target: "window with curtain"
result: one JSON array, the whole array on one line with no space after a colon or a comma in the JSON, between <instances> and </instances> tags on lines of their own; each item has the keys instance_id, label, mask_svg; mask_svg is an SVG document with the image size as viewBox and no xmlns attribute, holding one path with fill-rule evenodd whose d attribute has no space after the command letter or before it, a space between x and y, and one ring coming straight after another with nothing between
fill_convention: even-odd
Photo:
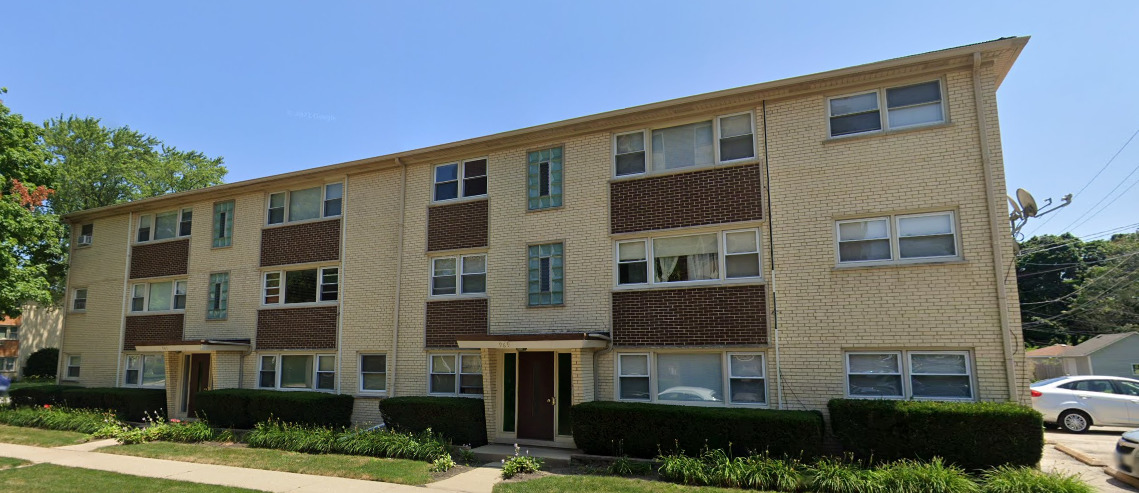
<instances>
[{"instance_id":1,"label":"window with curtain","mask_svg":"<svg viewBox=\"0 0 1139 493\"><path fill-rule=\"evenodd\" d=\"M658 171L697 166L706 166L715 163L715 151L713 145L713 130L711 121L707 121L655 130L652 131L652 156L653 170Z\"/></svg>"},{"instance_id":2,"label":"window with curtain","mask_svg":"<svg viewBox=\"0 0 1139 493\"><path fill-rule=\"evenodd\" d=\"M650 387L649 354L619 354L618 359L618 370L619 374L618 383L618 391L620 399L629 400L651 400Z\"/></svg>"},{"instance_id":3,"label":"window with curtain","mask_svg":"<svg viewBox=\"0 0 1139 493\"><path fill-rule=\"evenodd\" d=\"M958 257L956 226L953 212L941 212L900 215L862 219L836 221L839 264L864 262L887 263L937 262Z\"/></svg>"},{"instance_id":4,"label":"window with curtain","mask_svg":"<svg viewBox=\"0 0 1139 493\"><path fill-rule=\"evenodd\" d=\"M719 279L718 262L718 248L716 234L696 235L653 239L655 282L674 282Z\"/></svg>"},{"instance_id":5,"label":"window with curtain","mask_svg":"<svg viewBox=\"0 0 1139 493\"><path fill-rule=\"evenodd\" d=\"M563 170L563 151L561 147L528 152L528 209L535 210L562 206Z\"/></svg>"},{"instance_id":6,"label":"window with curtain","mask_svg":"<svg viewBox=\"0 0 1139 493\"><path fill-rule=\"evenodd\" d=\"M182 280L135 284L131 286L131 299L130 304L131 312L158 311L181 310L185 309L187 290L187 281Z\"/></svg>"},{"instance_id":7,"label":"window with curtain","mask_svg":"<svg viewBox=\"0 0 1139 493\"><path fill-rule=\"evenodd\" d=\"M680 282L719 281L737 279L762 278L760 249L758 229L745 229L689 235L656 237L645 239L626 240L617 242L617 285L658 284Z\"/></svg>"},{"instance_id":8,"label":"window with curtain","mask_svg":"<svg viewBox=\"0 0 1139 493\"><path fill-rule=\"evenodd\" d=\"M971 399L973 395L968 358L966 353L932 352L909 352L909 369L912 394L914 398L954 399Z\"/></svg>"},{"instance_id":9,"label":"window with curtain","mask_svg":"<svg viewBox=\"0 0 1139 493\"><path fill-rule=\"evenodd\" d=\"M292 389L306 389L313 388L313 370L314 366L313 356L309 355L282 355L280 358L280 387Z\"/></svg>"},{"instance_id":10,"label":"window with curtain","mask_svg":"<svg viewBox=\"0 0 1139 493\"><path fill-rule=\"evenodd\" d=\"M528 249L528 304L532 306L551 305L558 305L563 303L564 294L563 277L564 272L563 261L563 246L560 242L551 244L531 245Z\"/></svg>"},{"instance_id":11,"label":"window with curtain","mask_svg":"<svg viewBox=\"0 0 1139 493\"><path fill-rule=\"evenodd\" d=\"M857 262L883 260L891 260L891 246L889 222L884 218L876 218L872 219L844 221L837 222L839 249L839 262Z\"/></svg>"},{"instance_id":12,"label":"window with curtain","mask_svg":"<svg viewBox=\"0 0 1139 493\"><path fill-rule=\"evenodd\" d=\"M934 80L920 83L874 90L856 94L834 97L827 99L830 133L830 137L836 137L873 132L880 132L883 128L883 115L881 108L885 106L885 124L888 129L895 129L940 123L945 121L943 101L940 80Z\"/></svg>"},{"instance_id":13,"label":"window with curtain","mask_svg":"<svg viewBox=\"0 0 1139 493\"><path fill-rule=\"evenodd\" d=\"M207 319L216 320L227 319L229 273L216 273L210 275L207 314Z\"/></svg>"},{"instance_id":14,"label":"window with curtain","mask_svg":"<svg viewBox=\"0 0 1139 493\"><path fill-rule=\"evenodd\" d=\"M230 247L232 243L233 226L235 201L231 201L214 203L212 239L212 247Z\"/></svg>"},{"instance_id":15,"label":"window with curtain","mask_svg":"<svg viewBox=\"0 0 1139 493\"><path fill-rule=\"evenodd\" d=\"M903 397L902 372L900 357L900 353L889 352L887 353L847 353L848 394L852 396L869 397Z\"/></svg>"},{"instance_id":16,"label":"window with curtain","mask_svg":"<svg viewBox=\"0 0 1139 493\"><path fill-rule=\"evenodd\" d=\"M321 215L321 186L307 189L291 191L289 193L288 218L289 222L319 218Z\"/></svg>"}]
</instances>

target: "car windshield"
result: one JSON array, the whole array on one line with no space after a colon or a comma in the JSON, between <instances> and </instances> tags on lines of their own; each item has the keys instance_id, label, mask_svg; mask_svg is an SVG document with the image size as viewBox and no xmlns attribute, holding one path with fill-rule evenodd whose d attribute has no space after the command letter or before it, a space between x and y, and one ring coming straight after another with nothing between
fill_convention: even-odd
<instances>
[{"instance_id":1,"label":"car windshield","mask_svg":"<svg viewBox=\"0 0 1139 493\"><path fill-rule=\"evenodd\" d=\"M1046 385L1059 381L1061 381L1065 379L1069 377L1057 377L1038 381L1031 384L1030 387L1034 387Z\"/></svg>"}]
</instances>

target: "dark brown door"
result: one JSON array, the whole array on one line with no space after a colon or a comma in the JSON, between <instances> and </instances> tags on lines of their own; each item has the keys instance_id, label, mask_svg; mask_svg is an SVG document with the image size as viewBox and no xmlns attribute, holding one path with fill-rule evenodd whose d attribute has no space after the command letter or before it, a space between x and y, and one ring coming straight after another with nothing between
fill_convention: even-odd
<instances>
[{"instance_id":1,"label":"dark brown door","mask_svg":"<svg viewBox=\"0 0 1139 493\"><path fill-rule=\"evenodd\" d=\"M189 416L193 416L195 412L195 399L197 392L209 389L210 381L210 354L193 354L190 356L189 375L189 385L187 395L187 407Z\"/></svg>"},{"instance_id":2,"label":"dark brown door","mask_svg":"<svg viewBox=\"0 0 1139 493\"><path fill-rule=\"evenodd\" d=\"M554 393L554 352L521 352L519 356L518 385L518 438L553 440L554 434L554 419L556 404Z\"/></svg>"}]
</instances>

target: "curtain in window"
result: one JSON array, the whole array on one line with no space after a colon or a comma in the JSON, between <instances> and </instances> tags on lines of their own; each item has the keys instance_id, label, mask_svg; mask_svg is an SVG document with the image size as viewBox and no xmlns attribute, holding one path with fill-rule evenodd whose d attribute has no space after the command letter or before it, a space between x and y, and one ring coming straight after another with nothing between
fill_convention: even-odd
<instances>
[{"instance_id":1,"label":"curtain in window","mask_svg":"<svg viewBox=\"0 0 1139 493\"><path fill-rule=\"evenodd\" d=\"M170 310L172 306L172 292L173 282L163 282L161 283L154 283L150 285L150 294L148 307L148 311Z\"/></svg>"},{"instance_id":2,"label":"curtain in window","mask_svg":"<svg viewBox=\"0 0 1139 493\"><path fill-rule=\"evenodd\" d=\"M313 356L281 356L281 388L313 388Z\"/></svg>"},{"instance_id":3,"label":"curtain in window","mask_svg":"<svg viewBox=\"0 0 1139 493\"><path fill-rule=\"evenodd\" d=\"M321 187L295 191L290 192L288 217L289 221L294 221L317 218L320 217L321 201Z\"/></svg>"},{"instance_id":4,"label":"curtain in window","mask_svg":"<svg viewBox=\"0 0 1139 493\"><path fill-rule=\"evenodd\" d=\"M690 281L695 280L718 279L717 234L698 235L669 238L662 238L654 240L654 253L657 269L656 282ZM684 269L678 269L678 264L683 261Z\"/></svg>"},{"instance_id":5,"label":"curtain in window","mask_svg":"<svg viewBox=\"0 0 1139 493\"><path fill-rule=\"evenodd\" d=\"M175 237L177 231L178 221L178 212L171 212L164 214L156 215L154 239L157 240L171 238Z\"/></svg>"}]
</instances>

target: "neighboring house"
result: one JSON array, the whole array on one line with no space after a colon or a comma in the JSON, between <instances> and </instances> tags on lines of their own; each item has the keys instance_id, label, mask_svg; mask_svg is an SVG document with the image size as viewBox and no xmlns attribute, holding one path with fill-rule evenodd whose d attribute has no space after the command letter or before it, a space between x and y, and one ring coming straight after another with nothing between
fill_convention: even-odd
<instances>
[{"instance_id":1,"label":"neighboring house","mask_svg":"<svg viewBox=\"0 0 1139 493\"><path fill-rule=\"evenodd\" d=\"M1056 345L1027 352L1026 356L1028 360L1036 369L1035 379L1040 379L1068 375L1100 375L1139 378L1139 332L1118 333L1098 335L1076 346Z\"/></svg>"},{"instance_id":2,"label":"neighboring house","mask_svg":"<svg viewBox=\"0 0 1139 493\"><path fill-rule=\"evenodd\" d=\"M10 379L16 377L18 373L18 364L20 351L19 336L21 321L20 317L12 318L4 316L0 316L0 374Z\"/></svg>"},{"instance_id":3,"label":"neighboring house","mask_svg":"<svg viewBox=\"0 0 1139 493\"><path fill-rule=\"evenodd\" d=\"M51 347L59 348L63 322L63 313L59 308L31 303L23 306L22 315L13 319L5 317L0 319L0 373L8 377L23 377L23 369L29 356L40 349Z\"/></svg>"},{"instance_id":4,"label":"neighboring house","mask_svg":"<svg viewBox=\"0 0 1139 493\"><path fill-rule=\"evenodd\" d=\"M166 388L171 416L193 416L195 395L203 389L234 387L345 393L356 397L355 421L377 421L379 398L418 395L461 396L484 400L490 440L572 446L569 406L595 400L824 411L832 397L1025 401L1027 394L1015 278L1004 275L1014 258L1008 220L995 92L1028 40L1022 36L641 106L420 149L73 213L65 218L73 227L68 303L60 369L61 381L80 385Z\"/></svg>"}]
</instances>

